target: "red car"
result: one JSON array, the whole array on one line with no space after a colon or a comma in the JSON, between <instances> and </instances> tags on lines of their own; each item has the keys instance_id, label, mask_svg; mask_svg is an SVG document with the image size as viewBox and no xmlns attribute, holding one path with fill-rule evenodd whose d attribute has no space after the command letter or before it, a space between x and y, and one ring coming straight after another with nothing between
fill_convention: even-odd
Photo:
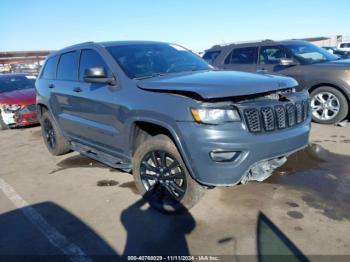
<instances>
[{"instance_id":1,"label":"red car","mask_svg":"<svg viewBox=\"0 0 350 262\"><path fill-rule=\"evenodd\" d=\"M36 108L36 103L35 76L24 74L2 74L0 77L0 130L6 129L9 127L20 127L34 124L38 123Z\"/></svg>"}]
</instances>

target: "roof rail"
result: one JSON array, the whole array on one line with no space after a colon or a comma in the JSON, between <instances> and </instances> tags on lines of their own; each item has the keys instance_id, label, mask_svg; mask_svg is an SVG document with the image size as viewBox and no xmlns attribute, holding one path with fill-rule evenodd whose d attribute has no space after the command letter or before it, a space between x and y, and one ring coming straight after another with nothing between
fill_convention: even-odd
<instances>
[{"instance_id":1,"label":"roof rail","mask_svg":"<svg viewBox=\"0 0 350 262\"><path fill-rule=\"evenodd\" d=\"M69 46L70 47L74 47L87 44L94 43L93 41L86 41L88 42L84 42L76 44Z\"/></svg>"},{"instance_id":2,"label":"roof rail","mask_svg":"<svg viewBox=\"0 0 350 262\"><path fill-rule=\"evenodd\" d=\"M211 48L220 47L232 45L244 44L255 43L269 42L273 42L275 40L268 39L264 39L266 40L258 40L244 41L232 42L223 44L215 45Z\"/></svg>"}]
</instances>

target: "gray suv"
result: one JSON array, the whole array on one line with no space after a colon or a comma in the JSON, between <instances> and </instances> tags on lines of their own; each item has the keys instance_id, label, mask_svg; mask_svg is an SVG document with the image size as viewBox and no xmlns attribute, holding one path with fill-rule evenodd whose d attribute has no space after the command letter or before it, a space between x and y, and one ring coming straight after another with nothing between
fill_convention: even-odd
<instances>
[{"instance_id":1,"label":"gray suv","mask_svg":"<svg viewBox=\"0 0 350 262\"><path fill-rule=\"evenodd\" d=\"M268 177L274 169L284 163L288 155L307 146L310 127L308 95L306 91L297 92L298 86L294 79L286 77L215 70L199 57L181 46L157 42L129 41L123 42L85 43L69 47L54 53L49 56L36 82L38 110L42 127L42 134L48 150L54 155L62 155L72 150L116 168L132 172L137 188L142 195L146 195L151 205L161 211L173 212L192 207L201 197L207 187L234 185L252 180L262 181Z\"/></svg>"},{"instance_id":2,"label":"gray suv","mask_svg":"<svg viewBox=\"0 0 350 262\"><path fill-rule=\"evenodd\" d=\"M216 67L221 69L263 73L285 75L295 78L299 83L299 88L304 89L309 91L311 97L312 119L316 122L323 124L333 124L343 120L347 117L349 112L350 92L350 60L343 60L337 56L330 53L324 49L316 46L308 42L299 40L290 40L277 42L269 40L259 42L243 43L238 44L218 45L206 50L203 58Z\"/></svg>"}]
</instances>

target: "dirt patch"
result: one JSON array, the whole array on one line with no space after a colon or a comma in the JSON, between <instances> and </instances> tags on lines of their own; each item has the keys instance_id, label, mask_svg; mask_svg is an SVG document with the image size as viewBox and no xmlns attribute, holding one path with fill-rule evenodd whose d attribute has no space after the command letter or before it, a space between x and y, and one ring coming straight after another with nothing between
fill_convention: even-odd
<instances>
[{"instance_id":1,"label":"dirt patch","mask_svg":"<svg viewBox=\"0 0 350 262\"><path fill-rule=\"evenodd\" d=\"M115 186L119 184L120 183L114 180L101 180L97 182L97 186L103 187L106 186Z\"/></svg>"},{"instance_id":2,"label":"dirt patch","mask_svg":"<svg viewBox=\"0 0 350 262\"><path fill-rule=\"evenodd\" d=\"M298 207L300 206L296 203L292 202L286 202L287 205L291 207Z\"/></svg>"},{"instance_id":3,"label":"dirt patch","mask_svg":"<svg viewBox=\"0 0 350 262\"><path fill-rule=\"evenodd\" d=\"M288 210L287 215L295 219L301 219L305 216L300 212L296 211L289 211Z\"/></svg>"},{"instance_id":4,"label":"dirt patch","mask_svg":"<svg viewBox=\"0 0 350 262\"><path fill-rule=\"evenodd\" d=\"M234 239L231 237L227 237L225 238L219 239L218 242L219 244L223 244L229 242L230 242Z\"/></svg>"}]
</instances>

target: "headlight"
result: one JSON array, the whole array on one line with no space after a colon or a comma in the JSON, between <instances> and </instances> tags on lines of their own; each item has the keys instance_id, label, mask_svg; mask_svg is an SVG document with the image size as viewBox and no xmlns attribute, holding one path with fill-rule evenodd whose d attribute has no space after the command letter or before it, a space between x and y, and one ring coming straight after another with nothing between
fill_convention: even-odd
<instances>
[{"instance_id":1,"label":"headlight","mask_svg":"<svg viewBox=\"0 0 350 262\"><path fill-rule=\"evenodd\" d=\"M227 122L229 122L240 121L241 119L237 110L232 108L202 108L198 109L192 108L191 111L193 117L195 121L199 123L210 124L221 124Z\"/></svg>"},{"instance_id":2,"label":"headlight","mask_svg":"<svg viewBox=\"0 0 350 262\"><path fill-rule=\"evenodd\" d=\"M349 76L350 74L350 69L346 70L345 71Z\"/></svg>"},{"instance_id":3,"label":"headlight","mask_svg":"<svg viewBox=\"0 0 350 262\"><path fill-rule=\"evenodd\" d=\"M17 104L13 104L11 105L3 105L2 108L4 111L4 112L11 113L18 111L20 108L21 110L21 106Z\"/></svg>"}]
</instances>

